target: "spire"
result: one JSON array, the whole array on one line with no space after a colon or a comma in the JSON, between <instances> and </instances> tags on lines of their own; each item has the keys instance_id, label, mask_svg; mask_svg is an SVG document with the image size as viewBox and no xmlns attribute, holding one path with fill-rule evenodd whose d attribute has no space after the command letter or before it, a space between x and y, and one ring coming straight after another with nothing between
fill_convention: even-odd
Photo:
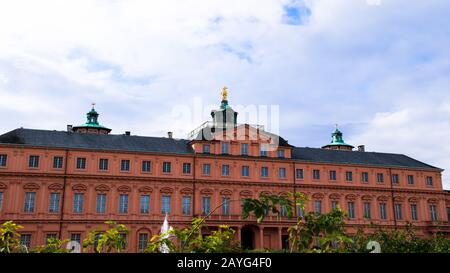
<instances>
[{"instance_id":1,"label":"spire","mask_svg":"<svg viewBox=\"0 0 450 273\"><path fill-rule=\"evenodd\" d=\"M335 124L335 129L333 133L332 134L332 138L331 143L322 147L322 148L326 149L343 150L351 150L355 147L344 142L343 138L343 134L338 128L338 124Z\"/></svg>"},{"instance_id":2,"label":"spire","mask_svg":"<svg viewBox=\"0 0 450 273\"><path fill-rule=\"evenodd\" d=\"M213 124L214 132L216 129L220 129L231 128L236 127L237 123L237 117L238 113L236 112L229 106L228 101L228 87L224 86L222 89L221 94L222 98L221 102L220 109L211 111L211 115L213 119Z\"/></svg>"},{"instance_id":3,"label":"spire","mask_svg":"<svg viewBox=\"0 0 450 273\"><path fill-rule=\"evenodd\" d=\"M225 86L224 86L221 92L222 97L221 106L220 108L222 109L226 109L229 108L228 101L228 88Z\"/></svg>"},{"instance_id":4,"label":"spire","mask_svg":"<svg viewBox=\"0 0 450 273\"><path fill-rule=\"evenodd\" d=\"M99 114L95 109L95 103L91 103L92 107L90 111L86 114L87 120L85 124L78 126L73 127L73 131L75 132L82 133L90 133L103 134L107 134L112 130L99 124L98 119Z\"/></svg>"}]
</instances>

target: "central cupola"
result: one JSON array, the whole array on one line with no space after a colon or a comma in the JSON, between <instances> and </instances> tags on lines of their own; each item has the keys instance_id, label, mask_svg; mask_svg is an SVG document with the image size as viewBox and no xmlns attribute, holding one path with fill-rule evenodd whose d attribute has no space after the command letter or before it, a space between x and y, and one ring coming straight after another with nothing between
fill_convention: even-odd
<instances>
[{"instance_id":1,"label":"central cupola","mask_svg":"<svg viewBox=\"0 0 450 273\"><path fill-rule=\"evenodd\" d=\"M231 108L228 103L228 88L224 86L221 93L222 99L220 109L211 111L211 115L213 120L212 132L222 131L233 128L237 126L237 117L238 113Z\"/></svg>"}]
</instances>

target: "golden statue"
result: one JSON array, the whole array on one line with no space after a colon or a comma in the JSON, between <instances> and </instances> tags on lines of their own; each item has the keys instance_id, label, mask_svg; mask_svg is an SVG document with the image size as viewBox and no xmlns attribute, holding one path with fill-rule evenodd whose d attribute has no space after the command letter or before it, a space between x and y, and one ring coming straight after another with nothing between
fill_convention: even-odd
<instances>
[{"instance_id":1,"label":"golden statue","mask_svg":"<svg viewBox=\"0 0 450 273\"><path fill-rule=\"evenodd\" d=\"M225 85L225 88L224 86L221 93L222 97L222 100L227 100L228 93L228 89Z\"/></svg>"}]
</instances>

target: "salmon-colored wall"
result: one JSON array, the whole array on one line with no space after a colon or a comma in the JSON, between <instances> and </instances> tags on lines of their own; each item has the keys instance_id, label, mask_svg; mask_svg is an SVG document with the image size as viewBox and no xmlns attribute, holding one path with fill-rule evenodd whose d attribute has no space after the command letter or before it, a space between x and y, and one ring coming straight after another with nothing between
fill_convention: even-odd
<instances>
[{"instance_id":1,"label":"salmon-colored wall","mask_svg":"<svg viewBox=\"0 0 450 273\"><path fill-rule=\"evenodd\" d=\"M294 221L284 218L280 220L270 215L262 225L256 225L254 217L246 220L241 219L240 200L245 197L256 197L261 193L304 192L309 198L306 211L314 210L314 200L322 200L322 212L330 211L333 199L346 211L349 200L355 202L356 219L348 219L348 232L353 233L359 227L366 227L371 223L385 227L404 226L411 220L410 203L416 203L418 208L418 220L412 222L420 227L419 234L426 236L438 230L450 232L446 209L450 204L450 195L443 190L440 171L399 168L385 168L357 165L340 165L299 162L290 159L290 149L286 148L285 158L267 157L251 156L247 157L215 155L216 151L220 151L220 142L211 146L211 155L186 155L100 151L76 149L71 150L7 145L0 145L0 153L8 156L6 167L0 167L0 190L3 194L3 201L0 210L0 220L14 220L26 227L20 232L31 234L32 246L44 244L47 233L61 233L62 238L70 238L70 233L81 233L81 239L85 238L87 231L96 228L106 228L103 222L110 219L126 224L130 230L128 238L128 251L136 251L139 233L157 234L165 216L161 212L161 196L167 194L171 196L171 211L168 222L178 228L189 223L193 214L202 215L202 196L211 196L211 210L220 205L224 196L233 200L230 205L230 215L222 215L221 208L206 222L212 227L227 224L237 229L237 237L243 227L247 226L254 230L256 247L281 248L281 234L286 234L286 229ZM64 205L60 199L60 211L63 207L63 221L60 213L48 213L50 192L60 192L61 198L64 190ZM36 192L36 210L32 213L24 213L24 198L27 191ZM74 192L84 192L84 211L79 214L72 212ZM150 194L150 214L140 214L139 199L141 194ZM105 193L107 197L105 214L96 214L96 197L98 193ZM129 205L127 214L119 215L118 200L121 193L128 194ZM191 196L191 215L182 215L182 196ZM403 220L394 221L392 203L402 203ZM39 168L28 168L29 155L40 155ZM438 221L430 221L429 204L436 204L438 211ZM371 219L363 219L363 202L371 202ZM380 219L378 208L380 202L387 203L387 220ZM53 156L62 156L64 160L62 169L53 169ZM76 170L77 157L86 157L86 170ZM109 169L105 171L99 170L99 158L109 158ZM126 172L120 170L121 159L130 159L130 171ZM151 160L151 172L147 173L141 171L142 160ZM172 162L172 171L168 174L162 172L162 162ZM400 175L399 185L391 185L389 173ZM230 176L222 176L220 169L223 164L230 165ZM211 163L211 175L202 175L202 165ZM241 177L241 168L244 164L250 168L250 177ZM191 174L182 174L183 163L191 163ZM263 165L269 168L269 177L261 177L260 170ZM230 152L236 155L240 153L240 145L236 141ZM314 169L320 170L321 179L316 181L311 177ZM337 181L329 181L329 170L337 171ZM353 182L345 181L345 171L353 171ZM369 183L361 182L361 172L369 172ZM303 169L304 179L295 178L295 169ZM384 183L376 183L376 173L384 173ZM408 173L414 175L414 185L408 185L406 181ZM258 145L248 145L254 155L259 155ZM286 168L286 177L281 179L278 175L279 168ZM426 186L426 176L433 176L433 186ZM201 151L200 142L194 144L197 151ZM65 173L65 160L68 168Z\"/></svg>"}]
</instances>

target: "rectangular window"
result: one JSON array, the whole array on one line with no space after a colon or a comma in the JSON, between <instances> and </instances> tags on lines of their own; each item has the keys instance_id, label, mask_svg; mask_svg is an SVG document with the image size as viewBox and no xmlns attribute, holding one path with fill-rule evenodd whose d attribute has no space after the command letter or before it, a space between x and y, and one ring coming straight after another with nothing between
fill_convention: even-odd
<instances>
[{"instance_id":1,"label":"rectangular window","mask_svg":"<svg viewBox=\"0 0 450 273\"><path fill-rule=\"evenodd\" d=\"M347 203L348 207L348 217L353 219L354 217L355 219L355 211L354 202L349 202Z\"/></svg>"},{"instance_id":2,"label":"rectangular window","mask_svg":"<svg viewBox=\"0 0 450 273\"><path fill-rule=\"evenodd\" d=\"M140 213L143 214L149 214L150 208L150 195L141 195L140 198Z\"/></svg>"},{"instance_id":3,"label":"rectangular window","mask_svg":"<svg viewBox=\"0 0 450 273\"><path fill-rule=\"evenodd\" d=\"M267 145L263 144L261 144L260 147L260 156L264 157L268 156L267 155L268 148Z\"/></svg>"},{"instance_id":4,"label":"rectangular window","mask_svg":"<svg viewBox=\"0 0 450 273\"><path fill-rule=\"evenodd\" d=\"M27 247L28 249L31 245L31 234L21 234L20 239L20 244Z\"/></svg>"},{"instance_id":5,"label":"rectangular window","mask_svg":"<svg viewBox=\"0 0 450 273\"><path fill-rule=\"evenodd\" d=\"M0 192L0 212L2 210L3 198L3 192Z\"/></svg>"},{"instance_id":6,"label":"rectangular window","mask_svg":"<svg viewBox=\"0 0 450 273\"><path fill-rule=\"evenodd\" d=\"M74 194L73 205L73 212L76 213L82 213L83 211L84 194L82 193L76 193Z\"/></svg>"},{"instance_id":7,"label":"rectangular window","mask_svg":"<svg viewBox=\"0 0 450 273\"><path fill-rule=\"evenodd\" d=\"M121 247L122 249L126 249L127 245L127 234L125 233L119 233L119 237L121 240L120 239Z\"/></svg>"},{"instance_id":8,"label":"rectangular window","mask_svg":"<svg viewBox=\"0 0 450 273\"><path fill-rule=\"evenodd\" d=\"M211 167L211 165L209 164L203 164L203 174L206 175L210 175Z\"/></svg>"},{"instance_id":9,"label":"rectangular window","mask_svg":"<svg viewBox=\"0 0 450 273\"><path fill-rule=\"evenodd\" d=\"M304 209L299 205L297 205L296 208L297 216L299 217L303 217L304 215Z\"/></svg>"},{"instance_id":10,"label":"rectangular window","mask_svg":"<svg viewBox=\"0 0 450 273\"><path fill-rule=\"evenodd\" d=\"M314 212L318 214L322 213L322 201L320 200L315 200L314 203Z\"/></svg>"},{"instance_id":11,"label":"rectangular window","mask_svg":"<svg viewBox=\"0 0 450 273\"><path fill-rule=\"evenodd\" d=\"M241 168L241 172L243 177L248 177L249 175L249 166L242 166Z\"/></svg>"},{"instance_id":12,"label":"rectangular window","mask_svg":"<svg viewBox=\"0 0 450 273\"><path fill-rule=\"evenodd\" d=\"M108 159L100 159L99 162L99 170L108 170Z\"/></svg>"},{"instance_id":13,"label":"rectangular window","mask_svg":"<svg viewBox=\"0 0 450 273\"><path fill-rule=\"evenodd\" d=\"M338 201L332 201L331 204L331 206L333 210L337 208L338 206Z\"/></svg>"},{"instance_id":14,"label":"rectangular window","mask_svg":"<svg viewBox=\"0 0 450 273\"><path fill-rule=\"evenodd\" d=\"M163 173L170 173L171 171L171 162L163 162Z\"/></svg>"},{"instance_id":15,"label":"rectangular window","mask_svg":"<svg viewBox=\"0 0 450 273\"><path fill-rule=\"evenodd\" d=\"M191 163L183 163L183 174L190 174L191 172Z\"/></svg>"},{"instance_id":16,"label":"rectangular window","mask_svg":"<svg viewBox=\"0 0 450 273\"><path fill-rule=\"evenodd\" d=\"M59 156L55 156L53 159L53 168L57 169L61 169L63 166L63 157Z\"/></svg>"},{"instance_id":17,"label":"rectangular window","mask_svg":"<svg viewBox=\"0 0 450 273\"><path fill-rule=\"evenodd\" d=\"M320 179L320 170L313 170L313 179L318 180Z\"/></svg>"},{"instance_id":18,"label":"rectangular window","mask_svg":"<svg viewBox=\"0 0 450 273\"><path fill-rule=\"evenodd\" d=\"M76 168L79 169L86 169L86 158L77 158Z\"/></svg>"},{"instance_id":19,"label":"rectangular window","mask_svg":"<svg viewBox=\"0 0 450 273\"><path fill-rule=\"evenodd\" d=\"M128 194L120 194L119 199L119 212L120 214L124 214L128 213Z\"/></svg>"},{"instance_id":20,"label":"rectangular window","mask_svg":"<svg viewBox=\"0 0 450 273\"><path fill-rule=\"evenodd\" d=\"M450 222L450 207L448 207L446 208L447 214L447 221Z\"/></svg>"},{"instance_id":21,"label":"rectangular window","mask_svg":"<svg viewBox=\"0 0 450 273\"><path fill-rule=\"evenodd\" d=\"M183 196L182 199L182 209L183 215L190 215L191 207L191 197L189 196Z\"/></svg>"},{"instance_id":22,"label":"rectangular window","mask_svg":"<svg viewBox=\"0 0 450 273\"><path fill-rule=\"evenodd\" d=\"M280 206L280 216L285 217L288 215L287 208L285 205L281 205L283 206Z\"/></svg>"},{"instance_id":23,"label":"rectangular window","mask_svg":"<svg viewBox=\"0 0 450 273\"><path fill-rule=\"evenodd\" d=\"M429 176L427 176L426 179L426 183L428 186L432 186L433 184L433 177Z\"/></svg>"},{"instance_id":24,"label":"rectangular window","mask_svg":"<svg viewBox=\"0 0 450 273\"><path fill-rule=\"evenodd\" d=\"M377 173L377 182L380 183L384 183L384 174L382 173Z\"/></svg>"},{"instance_id":25,"label":"rectangular window","mask_svg":"<svg viewBox=\"0 0 450 273\"><path fill-rule=\"evenodd\" d=\"M329 173L329 179L333 181L337 180L336 179L336 171L335 170L331 170Z\"/></svg>"},{"instance_id":26,"label":"rectangular window","mask_svg":"<svg viewBox=\"0 0 450 273\"><path fill-rule=\"evenodd\" d=\"M55 239L57 238L57 234L55 233L47 233L46 236L46 245L48 244L51 239Z\"/></svg>"},{"instance_id":27,"label":"rectangular window","mask_svg":"<svg viewBox=\"0 0 450 273\"><path fill-rule=\"evenodd\" d=\"M362 172L361 175L361 181L364 183L368 183L369 181L369 176L368 172Z\"/></svg>"},{"instance_id":28,"label":"rectangular window","mask_svg":"<svg viewBox=\"0 0 450 273\"><path fill-rule=\"evenodd\" d=\"M268 167L261 167L261 177L268 177L269 170Z\"/></svg>"},{"instance_id":29,"label":"rectangular window","mask_svg":"<svg viewBox=\"0 0 450 273\"><path fill-rule=\"evenodd\" d=\"M211 198L208 196L204 196L202 199L202 211L205 215L206 214L210 213L210 206Z\"/></svg>"},{"instance_id":30,"label":"rectangular window","mask_svg":"<svg viewBox=\"0 0 450 273\"><path fill-rule=\"evenodd\" d=\"M146 233L140 233L139 235L138 244L138 248L140 252L142 252L147 248L148 240L148 234Z\"/></svg>"},{"instance_id":31,"label":"rectangular window","mask_svg":"<svg viewBox=\"0 0 450 273\"><path fill-rule=\"evenodd\" d=\"M410 205L411 211L411 219L414 220L418 220L417 210L417 206L416 204L412 204Z\"/></svg>"},{"instance_id":32,"label":"rectangular window","mask_svg":"<svg viewBox=\"0 0 450 273\"><path fill-rule=\"evenodd\" d=\"M386 204L387 203L381 203L379 204L380 214L380 219L384 219L383 220L387 219Z\"/></svg>"},{"instance_id":33,"label":"rectangular window","mask_svg":"<svg viewBox=\"0 0 450 273\"><path fill-rule=\"evenodd\" d=\"M170 206L171 196L169 195L163 195L162 198L162 208L161 210L162 214L169 214L170 212Z\"/></svg>"},{"instance_id":34,"label":"rectangular window","mask_svg":"<svg viewBox=\"0 0 450 273\"><path fill-rule=\"evenodd\" d=\"M51 194L50 192L49 209L49 213L55 213L59 212L59 211L60 193L58 193L52 192Z\"/></svg>"},{"instance_id":35,"label":"rectangular window","mask_svg":"<svg viewBox=\"0 0 450 273\"><path fill-rule=\"evenodd\" d=\"M364 202L364 218L369 219L371 218L371 204L368 202Z\"/></svg>"},{"instance_id":36,"label":"rectangular window","mask_svg":"<svg viewBox=\"0 0 450 273\"><path fill-rule=\"evenodd\" d=\"M296 178L299 179L303 179L304 175L303 177L303 169L296 169Z\"/></svg>"},{"instance_id":37,"label":"rectangular window","mask_svg":"<svg viewBox=\"0 0 450 273\"><path fill-rule=\"evenodd\" d=\"M80 243L81 243L81 234L79 233L71 233L70 238L71 238L70 241L74 241Z\"/></svg>"},{"instance_id":38,"label":"rectangular window","mask_svg":"<svg viewBox=\"0 0 450 273\"><path fill-rule=\"evenodd\" d=\"M222 165L222 176L229 176L230 174L230 166L228 165Z\"/></svg>"},{"instance_id":39,"label":"rectangular window","mask_svg":"<svg viewBox=\"0 0 450 273\"><path fill-rule=\"evenodd\" d=\"M352 172L350 171L346 171L346 181L350 182L354 180L353 179Z\"/></svg>"},{"instance_id":40,"label":"rectangular window","mask_svg":"<svg viewBox=\"0 0 450 273\"><path fill-rule=\"evenodd\" d=\"M430 209L431 219L433 221L437 221L438 219L437 209L436 205L430 205Z\"/></svg>"},{"instance_id":41,"label":"rectangular window","mask_svg":"<svg viewBox=\"0 0 450 273\"><path fill-rule=\"evenodd\" d=\"M397 174L392 174L392 183L395 184L399 184L399 175Z\"/></svg>"},{"instance_id":42,"label":"rectangular window","mask_svg":"<svg viewBox=\"0 0 450 273\"><path fill-rule=\"evenodd\" d=\"M222 154L229 154L229 143L227 142L222 142L221 144L221 148Z\"/></svg>"},{"instance_id":43,"label":"rectangular window","mask_svg":"<svg viewBox=\"0 0 450 273\"><path fill-rule=\"evenodd\" d=\"M106 194L102 194L104 193L100 194L97 194L96 203L96 212L100 214L104 214L106 210Z\"/></svg>"},{"instance_id":44,"label":"rectangular window","mask_svg":"<svg viewBox=\"0 0 450 273\"><path fill-rule=\"evenodd\" d=\"M39 166L39 156L35 155L31 155L29 158L29 167L32 168L38 168Z\"/></svg>"},{"instance_id":45,"label":"rectangular window","mask_svg":"<svg viewBox=\"0 0 450 273\"><path fill-rule=\"evenodd\" d=\"M394 209L395 207L395 216L397 220L401 220L402 218L402 209L401 204L395 204Z\"/></svg>"},{"instance_id":46,"label":"rectangular window","mask_svg":"<svg viewBox=\"0 0 450 273\"><path fill-rule=\"evenodd\" d=\"M245 155L244 156L248 155L248 145L247 143L243 143L242 145L241 143L241 155Z\"/></svg>"},{"instance_id":47,"label":"rectangular window","mask_svg":"<svg viewBox=\"0 0 450 273\"><path fill-rule=\"evenodd\" d=\"M142 172L151 172L151 161L142 161Z\"/></svg>"},{"instance_id":48,"label":"rectangular window","mask_svg":"<svg viewBox=\"0 0 450 273\"><path fill-rule=\"evenodd\" d=\"M203 153L208 154L210 153L210 145L208 144L204 144L203 147Z\"/></svg>"},{"instance_id":49,"label":"rectangular window","mask_svg":"<svg viewBox=\"0 0 450 273\"><path fill-rule=\"evenodd\" d=\"M6 165L7 159L7 155L5 154L0 154L0 167L5 167Z\"/></svg>"},{"instance_id":50,"label":"rectangular window","mask_svg":"<svg viewBox=\"0 0 450 273\"><path fill-rule=\"evenodd\" d=\"M228 197L223 197L222 200L222 215L229 215L230 213L230 198Z\"/></svg>"},{"instance_id":51,"label":"rectangular window","mask_svg":"<svg viewBox=\"0 0 450 273\"><path fill-rule=\"evenodd\" d=\"M414 176L412 175L408 175L407 177L408 183L409 185L413 185L414 183Z\"/></svg>"},{"instance_id":52,"label":"rectangular window","mask_svg":"<svg viewBox=\"0 0 450 273\"><path fill-rule=\"evenodd\" d=\"M34 192L26 192L25 195L24 212L29 213L34 212L35 204L35 199L36 193Z\"/></svg>"},{"instance_id":53,"label":"rectangular window","mask_svg":"<svg viewBox=\"0 0 450 273\"><path fill-rule=\"evenodd\" d=\"M286 178L286 168L279 168L279 178Z\"/></svg>"},{"instance_id":54,"label":"rectangular window","mask_svg":"<svg viewBox=\"0 0 450 273\"><path fill-rule=\"evenodd\" d=\"M130 171L130 160L128 160L124 159L126 160L121 160L121 171Z\"/></svg>"},{"instance_id":55,"label":"rectangular window","mask_svg":"<svg viewBox=\"0 0 450 273\"><path fill-rule=\"evenodd\" d=\"M278 158L284 158L285 156L285 151L283 150L278 150L277 153Z\"/></svg>"}]
</instances>

